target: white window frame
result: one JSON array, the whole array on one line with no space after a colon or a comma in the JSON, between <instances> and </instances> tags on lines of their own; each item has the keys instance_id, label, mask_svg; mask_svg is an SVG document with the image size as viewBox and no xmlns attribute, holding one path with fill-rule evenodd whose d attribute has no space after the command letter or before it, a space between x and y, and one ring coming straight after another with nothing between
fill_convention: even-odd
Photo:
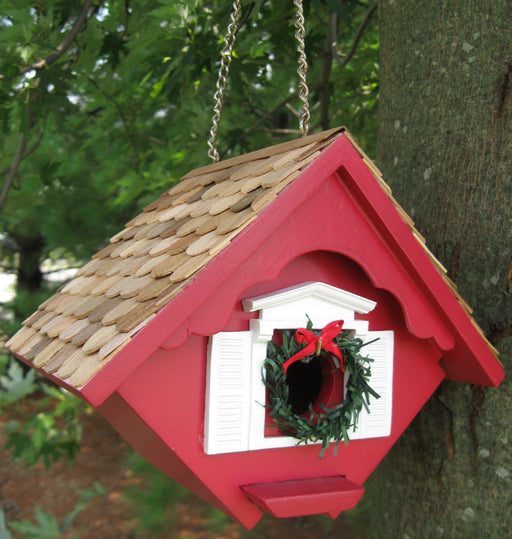
<instances>
[{"instance_id":1,"label":"white window frame","mask_svg":"<svg viewBox=\"0 0 512 539\"><path fill-rule=\"evenodd\" d=\"M246 312L259 311L259 318L251 320L249 331L219 333L210 337L208 351L206 395L205 404L205 426L204 449L206 454L214 454L295 446L298 440L290 436L265 436L266 411L265 407L266 389L262 379L262 372L267 350L267 343L271 340L276 329L293 329L306 326L308 317L314 322L313 329L321 329L330 322L340 319L344 320L343 329L353 332L354 336L367 342L378 339L363 349L366 356L373 357L371 386L382 398L370 401L370 415L364 410L360 413L358 429L349 433L350 439L358 439L389 436L391 427L393 358L393 331L369 331L368 321L355 319L355 313L367 314L376 306L375 302L321 282L307 282L272 293L243 300L243 307Z\"/></svg>"}]
</instances>

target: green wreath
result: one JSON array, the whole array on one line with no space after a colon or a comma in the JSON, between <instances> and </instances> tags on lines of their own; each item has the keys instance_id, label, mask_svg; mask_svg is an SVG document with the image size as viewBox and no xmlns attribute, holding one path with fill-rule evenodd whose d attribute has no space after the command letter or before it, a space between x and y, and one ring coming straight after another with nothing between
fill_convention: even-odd
<instances>
[{"instance_id":1,"label":"green wreath","mask_svg":"<svg viewBox=\"0 0 512 539\"><path fill-rule=\"evenodd\" d=\"M307 328L295 331L282 331L282 345L278 346L272 341L268 341L267 354L262 371L263 381L268 390L269 402L266 406L277 427L285 434L298 438L298 444L322 441L320 456L321 459L330 442L335 442L334 454L336 455L339 442L343 441L347 446L349 438L348 432L352 428L357 429L359 415L363 407L368 411L369 397L381 398L369 385L372 359L361 355L361 348L371 342L364 343L360 338L350 339L350 332L340 330L344 321L337 321L327 325L323 330L312 330L313 324L308 317ZM334 364L333 373L337 369L345 370L348 374L343 402L329 408L319 401L316 412L313 407L313 403L309 403L307 411L299 414L294 412L289 401L289 389L286 368L296 361L308 363L321 353L321 349L325 350Z\"/></svg>"}]
</instances>

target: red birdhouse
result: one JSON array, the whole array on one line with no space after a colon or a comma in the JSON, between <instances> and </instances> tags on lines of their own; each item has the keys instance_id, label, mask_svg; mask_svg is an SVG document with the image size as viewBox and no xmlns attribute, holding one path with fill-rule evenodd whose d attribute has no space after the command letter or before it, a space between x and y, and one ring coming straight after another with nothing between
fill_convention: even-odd
<instances>
[{"instance_id":1,"label":"red birdhouse","mask_svg":"<svg viewBox=\"0 0 512 539\"><path fill-rule=\"evenodd\" d=\"M67 284L37 310L8 344L19 359L93 405L143 457L180 483L245 526L253 527L264 510L281 517L327 512L332 517L354 506L363 494L363 483L443 379L496 387L504 376L494 350L471 318L469 310L407 216L394 199L376 168L342 127L196 169L138 215ZM280 370L283 356L290 364L286 377ZM272 375L269 365L278 365Z\"/></svg>"}]
</instances>

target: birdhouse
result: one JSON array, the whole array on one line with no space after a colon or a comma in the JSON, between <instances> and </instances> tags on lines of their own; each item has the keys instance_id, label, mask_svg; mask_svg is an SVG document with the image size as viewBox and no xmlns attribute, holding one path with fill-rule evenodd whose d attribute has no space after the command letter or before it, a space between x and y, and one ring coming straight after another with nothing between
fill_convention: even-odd
<instances>
[{"instance_id":1,"label":"birdhouse","mask_svg":"<svg viewBox=\"0 0 512 539\"><path fill-rule=\"evenodd\" d=\"M8 344L19 359L94 406L144 458L205 500L247 527L253 527L265 510L280 518L323 512L333 517L354 506L363 494L363 484L443 379L496 387L504 374L491 345L486 341L440 263L431 255L407 214L398 205L378 171L344 128L338 128L226 160L192 171L136 217L79 271L76 277L45 302Z\"/></svg>"}]
</instances>

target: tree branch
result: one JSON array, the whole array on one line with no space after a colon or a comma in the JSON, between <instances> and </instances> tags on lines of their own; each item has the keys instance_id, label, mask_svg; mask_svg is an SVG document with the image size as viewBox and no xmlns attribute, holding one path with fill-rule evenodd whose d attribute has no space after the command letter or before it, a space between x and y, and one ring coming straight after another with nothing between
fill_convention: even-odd
<instances>
[{"instance_id":1,"label":"tree branch","mask_svg":"<svg viewBox=\"0 0 512 539\"><path fill-rule=\"evenodd\" d=\"M330 87L329 85L332 66L333 54L333 44L336 39L337 17L336 13L331 12L329 24L327 26L326 38L324 47L322 65L319 80L318 87L320 110L320 124L323 130L329 129L330 123L330 106Z\"/></svg>"},{"instance_id":2,"label":"tree branch","mask_svg":"<svg viewBox=\"0 0 512 539\"><path fill-rule=\"evenodd\" d=\"M1 210L6 200L9 191L17 174L20 164L23 159L23 156L26 149L27 141L25 136L22 132L13 160L6 180L3 186L2 191L0 194L0 210Z\"/></svg>"},{"instance_id":3,"label":"tree branch","mask_svg":"<svg viewBox=\"0 0 512 539\"><path fill-rule=\"evenodd\" d=\"M335 58L340 68L344 67L349 63L356 51L360 40L367 26L373 15L377 9L379 3L374 3L369 9L357 32L351 47L348 53L343 60L340 60L336 54Z\"/></svg>"},{"instance_id":4,"label":"tree branch","mask_svg":"<svg viewBox=\"0 0 512 539\"><path fill-rule=\"evenodd\" d=\"M137 457L137 453L134 451L130 458L127 461L124 467L120 471L117 477L106 492L105 492L101 501L98 507L90 525L85 539L90 539L93 535L95 527L99 517L106 506L109 499L111 495L118 486L129 470L134 463Z\"/></svg>"},{"instance_id":5,"label":"tree branch","mask_svg":"<svg viewBox=\"0 0 512 539\"><path fill-rule=\"evenodd\" d=\"M137 143L135 138L133 134L130 129L129 123L123 110L121 106L115 98L104 90L91 76L88 76L88 80L106 99L111 101L117 109L126 134L130 144L135 154L136 162L139 163L140 161L139 153Z\"/></svg>"},{"instance_id":6,"label":"tree branch","mask_svg":"<svg viewBox=\"0 0 512 539\"><path fill-rule=\"evenodd\" d=\"M238 30L237 32L245 25L251 14L255 5L255 2L251 2L248 6L246 11L241 20L239 24Z\"/></svg>"},{"instance_id":7,"label":"tree branch","mask_svg":"<svg viewBox=\"0 0 512 539\"><path fill-rule=\"evenodd\" d=\"M31 148L22 155L21 160L22 161L36 151L40 144L44 133L44 127L40 132L39 136L37 140ZM7 174L11 171L12 165L0 171L0 176Z\"/></svg>"},{"instance_id":8,"label":"tree branch","mask_svg":"<svg viewBox=\"0 0 512 539\"><path fill-rule=\"evenodd\" d=\"M70 31L56 49L45 58L26 67L20 70L20 75L32 70L42 70L47 68L58 60L69 48L83 28L94 0L85 0L83 7L75 21ZM24 158L35 150L39 144L42 134L39 139L34 148L25 155L27 143L26 137L23 132L20 136L20 140L10 168L5 171L0 171L0 175L9 172L0 194L0 210L2 209L19 169L19 167Z\"/></svg>"},{"instance_id":9,"label":"tree branch","mask_svg":"<svg viewBox=\"0 0 512 539\"><path fill-rule=\"evenodd\" d=\"M282 107L286 105L297 97L296 94L292 94L282 101L270 111L256 121L256 122L237 138L237 142L247 137L253 132L270 117L275 113Z\"/></svg>"},{"instance_id":10,"label":"tree branch","mask_svg":"<svg viewBox=\"0 0 512 539\"><path fill-rule=\"evenodd\" d=\"M21 70L21 74L25 73L31 70L40 70L45 69L57 61L68 49L81 31L84 24L87 19L89 11L93 3L93 0L85 0L82 10L75 21L74 25L61 43L57 46L56 50L51 53L45 58L26 67Z\"/></svg>"}]
</instances>

